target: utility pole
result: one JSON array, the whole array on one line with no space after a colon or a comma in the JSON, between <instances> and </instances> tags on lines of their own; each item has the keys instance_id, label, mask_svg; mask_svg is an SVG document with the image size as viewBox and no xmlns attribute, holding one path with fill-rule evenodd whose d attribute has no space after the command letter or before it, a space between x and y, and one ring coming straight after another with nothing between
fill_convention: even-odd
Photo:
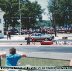
<instances>
[{"instance_id":1,"label":"utility pole","mask_svg":"<svg viewBox=\"0 0 72 72\"><path fill-rule=\"evenodd\" d=\"M22 25L21 20L21 9L20 4L20 0L19 1L19 13L20 21L19 19L20 25L20 36L21 34L21 29Z\"/></svg>"},{"instance_id":2,"label":"utility pole","mask_svg":"<svg viewBox=\"0 0 72 72\"><path fill-rule=\"evenodd\" d=\"M55 34L55 38L57 36L56 25L56 17L55 19L56 15L55 17L55 12L54 10L53 17L53 22L54 24L53 25Z\"/></svg>"}]
</instances>

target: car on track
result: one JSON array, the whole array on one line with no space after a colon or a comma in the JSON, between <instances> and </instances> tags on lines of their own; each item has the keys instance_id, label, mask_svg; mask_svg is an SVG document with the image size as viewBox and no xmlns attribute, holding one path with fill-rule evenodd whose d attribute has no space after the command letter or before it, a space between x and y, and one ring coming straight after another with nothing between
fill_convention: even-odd
<instances>
[{"instance_id":1,"label":"car on track","mask_svg":"<svg viewBox=\"0 0 72 72\"><path fill-rule=\"evenodd\" d=\"M30 37L30 41L41 41L46 40L50 41L54 39L54 38L55 37L50 34L45 34L37 33L33 33ZM26 41L28 37L25 37L25 39Z\"/></svg>"},{"instance_id":2,"label":"car on track","mask_svg":"<svg viewBox=\"0 0 72 72\"><path fill-rule=\"evenodd\" d=\"M53 43L53 41L43 41L39 43L42 45L52 45Z\"/></svg>"}]
</instances>

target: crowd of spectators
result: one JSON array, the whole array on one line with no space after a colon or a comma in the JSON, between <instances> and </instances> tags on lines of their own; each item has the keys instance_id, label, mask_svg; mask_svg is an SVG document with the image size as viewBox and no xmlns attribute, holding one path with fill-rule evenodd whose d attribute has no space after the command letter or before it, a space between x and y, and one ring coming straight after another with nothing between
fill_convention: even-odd
<instances>
[{"instance_id":1,"label":"crowd of spectators","mask_svg":"<svg viewBox=\"0 0 72 72\"><path fill-rule=\"evenodd\" d=\"M42 27L38 28L37 29L35 28L36 29L29 28L31 29L22 28L21 32L22 36L24 34L26 34L39 33L45 33L50 34L54 34L55 32L53 27ZM57 26L56 29L57 32L60 33L72 33L72 26L66 26L68 27L62 26ZM8 31L11 31L11 34L14 35L19 33L19 30L18 30L14 28ZM6 34L6 30L4 30L4 34Z\"/></svg>"},{"instance_id":2,"label":"crowd of spectators","mask_svg":"<svg viewBox=\"0 0 72 72\"><path fill-rule=\"evenodd\" d=\"M50 34L54 34L54 28L52 27L46 27L48 28L44 28L32 29L30 28L29 30L25 29L22 29L22 34L26 34L37 33L45 33ZM60 27L56 27L57 34L58 33L72 33L72 27L66 27L68 28L61 26Z\"/></svg>"}]
</instances>

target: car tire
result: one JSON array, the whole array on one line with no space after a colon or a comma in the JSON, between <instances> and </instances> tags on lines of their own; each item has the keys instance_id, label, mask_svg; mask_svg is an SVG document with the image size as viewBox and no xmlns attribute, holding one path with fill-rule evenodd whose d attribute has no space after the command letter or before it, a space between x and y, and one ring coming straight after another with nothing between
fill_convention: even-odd
<instances>
[{"instance_id":1,"label":"car tire","mask_svg":"<svg viewBox=\"0 0 72 72\"><path fill-rule=\"evenodd\" d=\"M52 39L53 38L48 38L48 41L51 41Z\"/></svg>"}]
</instances>

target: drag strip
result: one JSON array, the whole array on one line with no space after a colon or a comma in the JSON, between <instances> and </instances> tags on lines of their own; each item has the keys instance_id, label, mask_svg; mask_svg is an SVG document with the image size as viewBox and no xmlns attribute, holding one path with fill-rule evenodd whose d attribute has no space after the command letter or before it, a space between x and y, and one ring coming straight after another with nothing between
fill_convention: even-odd
<instances>
[{"instance_id":1,"label":"drag strip","mask_svg":"<svg viewBox=\"0 0 72 72\"><path fill-rule=\"evenodd\" d=\"M54 52L67 53L72 53L72 45L67 46L69 45L49 45L51 46L45 45L46 46L42 45L9 45L11 46L7 45L0 45L0 51L7 51L12 47L14 47L18 50L16 51L27 52Z\"/></svg>"}]
</instances>

